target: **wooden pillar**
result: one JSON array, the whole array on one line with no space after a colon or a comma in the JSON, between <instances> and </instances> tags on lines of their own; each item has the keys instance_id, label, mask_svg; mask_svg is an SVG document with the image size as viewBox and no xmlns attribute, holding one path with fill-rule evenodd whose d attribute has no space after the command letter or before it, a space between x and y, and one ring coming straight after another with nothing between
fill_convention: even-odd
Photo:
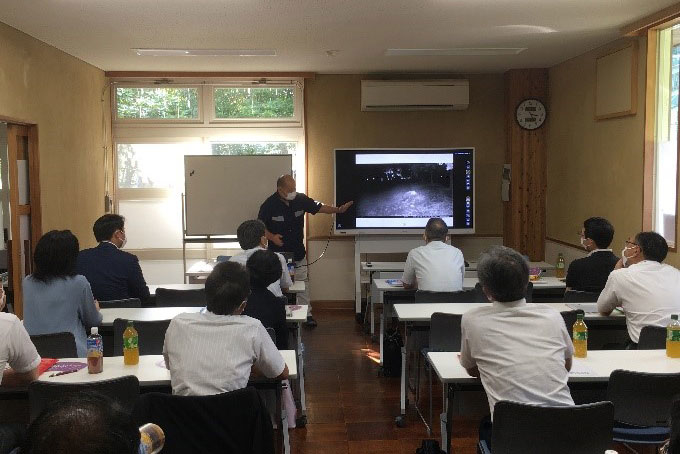
<instances>
[{"instance_id":1,"label":"wooden pillar","mask_svg":"<svg viewBox=\"0 0 680 454\"><path fill-rule=\"evenodd\" d=\"M548 104L548 69L518 69L505 72L506 149L504 162L511 165L510 200L503 203L504 207L504 222L503 226L504 244L517 250L521 253L527 255L534 261L544 260L545 250L547 156L546 125L550 118L550 112ZM537 129L529 130L522 128L516 120L516 110L521 102L529 98L540 100L547 108L547 117L545 123Z\"/></svg>"}]
</instances>

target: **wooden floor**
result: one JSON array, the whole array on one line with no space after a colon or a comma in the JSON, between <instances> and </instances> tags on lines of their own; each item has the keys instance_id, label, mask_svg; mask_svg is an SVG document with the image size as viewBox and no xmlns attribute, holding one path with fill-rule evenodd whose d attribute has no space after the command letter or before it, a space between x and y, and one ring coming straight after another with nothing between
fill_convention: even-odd
<instances>
[{"instance_id":1,"label":"wooden floor","mask_svg":"<svg viewBox=\"0 0 680 454\"><path fill-rule=\"evenodd\" d=\"M315 311L315 317L319 323L317 328L303 331L305 351L305 369L308 421L306 428L290 430L292 454L371 454L376 453L413 454L428 435L412 406L409 410L406 428L397 428L393 420L399 413L400 379L396 377L389 378L379 376L378 353L378 345L370 342L370 336L364 335L361 326L355 322L353 309L325 309ZM476 452L477 432L478 421L456 419L453 446L457 454L471 454ZM432 437L439 439L438 430Z\"/></svg>"}]
</instances>

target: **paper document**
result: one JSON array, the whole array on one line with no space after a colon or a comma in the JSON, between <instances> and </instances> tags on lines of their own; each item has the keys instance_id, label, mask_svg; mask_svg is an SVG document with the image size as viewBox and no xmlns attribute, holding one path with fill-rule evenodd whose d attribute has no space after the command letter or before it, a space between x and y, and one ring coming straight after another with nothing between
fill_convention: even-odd
<instances>
[{"instance_id":1,"label":"paper document","mask_svg":"<svg viewBox=\"0 0 680 454\"><path fill-rule=\"evenodd\" d=\"M597 307L597 303L567 303L569 304L565 304L572 309L577 310L582 310L586 313L598 313Z\"/></svg>"},{"instance_id":2,"label":"paper document","mask_svg":"<svg viewBox=\"0 0 680 454\"><path fill-rule=\"evenodd\" d=\"M569 372L570 377L579 377L596 376L596 374L588 365L576 358L573 359L572 367L570 373Z\"/></svg>"},{"instance_id":3,"label":"paper document","mask_svg":"<svg viewBox=\"0 0 680 454\"><path fill-rule=\"evenodd\" d=\"M397 279L387 279L386 281L388 285L396 287L403 287L403 283L401 280Z\"/></svg>"}]
</instances>

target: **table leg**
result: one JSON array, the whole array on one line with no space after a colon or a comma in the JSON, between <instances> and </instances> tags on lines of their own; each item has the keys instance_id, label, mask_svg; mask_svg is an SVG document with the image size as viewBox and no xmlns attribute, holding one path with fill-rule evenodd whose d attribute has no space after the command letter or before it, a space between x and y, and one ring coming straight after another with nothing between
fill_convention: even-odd
<instances>
[{"instance_id":1,"label":"table leg","mask_svg":"<svg viewBox=\"0 0 680 454\"><path fill-rule=\"evenodd\" d=\"M302 344L301 327L302 323L298 323L297 327L297 331L298 363L298 376L300 391L300 401L302 417L302 422L306 424L306 399L304 379L304 358Z\"/></svg>"},{"instance_id":2,"label":"table leg","mask_svg":"<svg viewBox=\"0 0 680 454\"><path fill-rule=\"evenodd\" d=\"M372 299L371 299L369 303L370 307L370 333L372 337L373 337L375 333L375 329L374 327L375 323L374 319L375 317L374 305Z\"/></svg>"},{"instance_id":3,"label":"table leg","mask_svg":"<svg viewBox=\"0 0 680 454\"><path fill-rule=\"evenodd\" d=\"M442 436L442 443L445 444L445 449L444 449L447 454L451 454L451 446L453 411L454 404L453 400L454 394L454 389L452 385L446 383L447 401L445 430Z\"/></svg>"},{"instance_id":4,"label":"table leg","mask_svg":"<svg viewBox=\"0 0 680 454\"><path fill-rule=\"evenodd\" d=\"M384 351L383 348L384 344L385 326L385 308L383 305L383 310L380 316L380 337L379 341L380 359L380 366L383 366L383 355Z\"/></svg>"}]
</instances>

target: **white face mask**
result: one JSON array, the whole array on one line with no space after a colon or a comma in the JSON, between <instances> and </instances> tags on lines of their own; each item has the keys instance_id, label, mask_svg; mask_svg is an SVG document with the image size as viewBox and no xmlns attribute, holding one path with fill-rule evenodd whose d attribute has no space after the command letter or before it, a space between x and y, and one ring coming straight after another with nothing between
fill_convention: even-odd
<instances>
[{"instance_id":1,"label":"white face mask","mask_svg":"<svg viewBox=\"0 0 680 454\"><path fill-rule=\"evenodd\" d=\"M622 262L625 267L629 258L625 256L625 251L633 248L624 247L624 248L621 253Z\"/></svg>"},{"instance_id":2,"label":"white face mask","mask_svg":"<svg viewBox=\"0 0 680 454\"><path fill-rule=\"evenodd\" d=\"M586 249L587 249L586 243L586 239L585 237L581 237L580 241L583 248Z\"/></svg>"},{"instance_id":3,"label":"white face mask","mask_svg":"<svg viewBox=\"0 0 680 454\"><path fill-rule=\"evenodd\" d=\"M123 241L119 249L120 249L124 248L127 243L127 240L126 235L123 239Z\"/></svg>"},{"instance_id":4,"label":"white face mask","mask_svg":"<svg viewBox=\"0 0 680 454\"><path fill-rule=\"evenodd\" d=\"M297 195L296 191L295 191L288 193L285 198L287 199L285 200L291 201L295 199Z\"/></svg>"}]
</instances>

